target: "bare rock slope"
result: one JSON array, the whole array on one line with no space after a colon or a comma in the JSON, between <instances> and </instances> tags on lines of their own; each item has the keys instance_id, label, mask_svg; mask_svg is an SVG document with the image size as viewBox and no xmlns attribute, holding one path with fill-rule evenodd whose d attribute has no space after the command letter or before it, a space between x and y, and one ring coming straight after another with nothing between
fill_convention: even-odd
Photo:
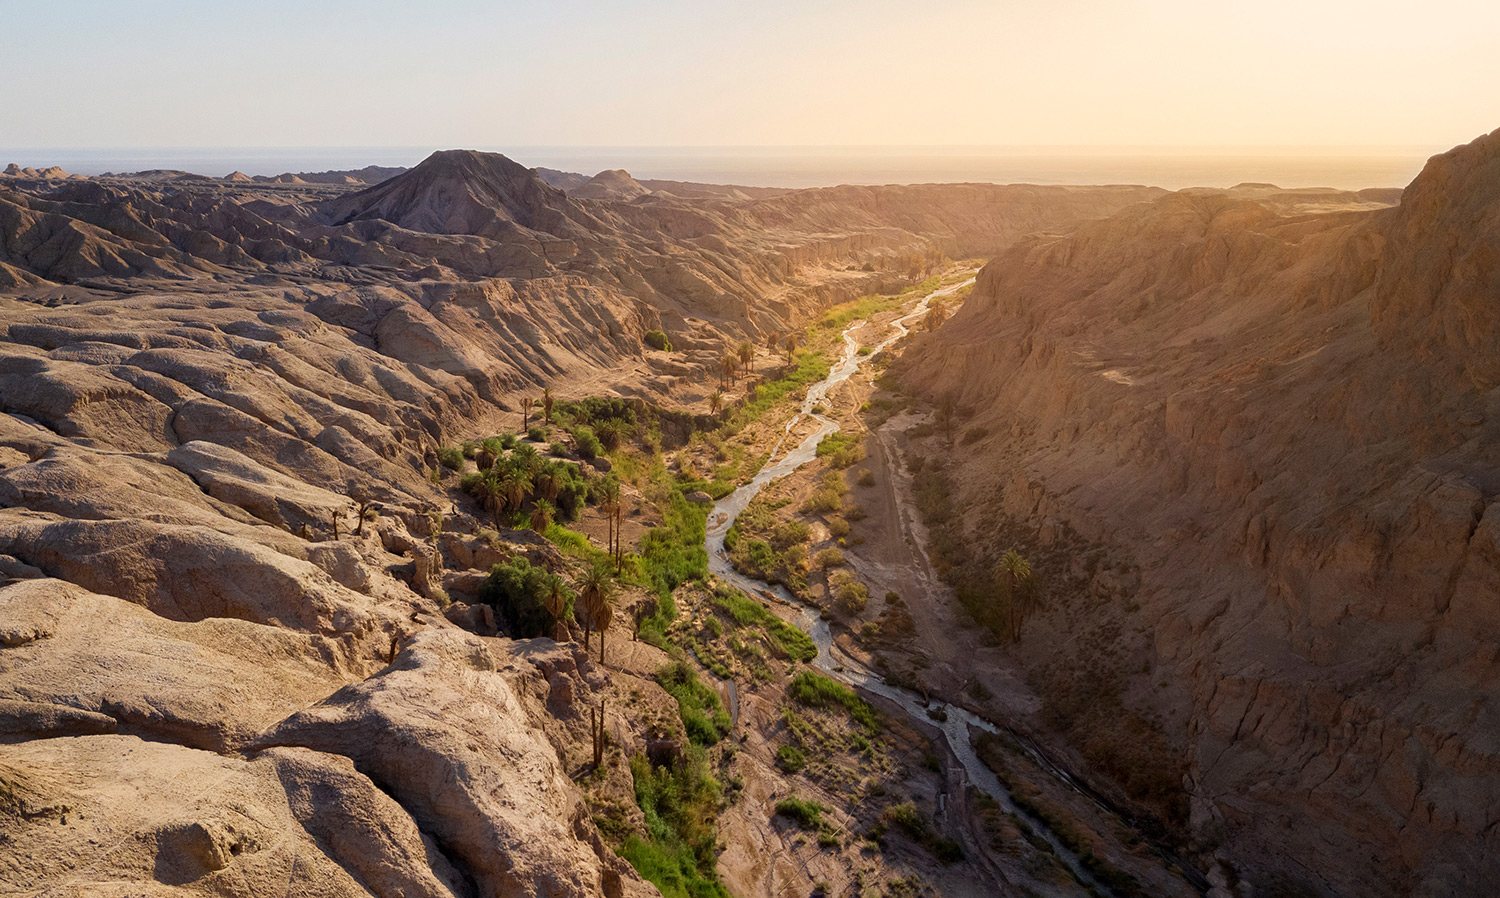
<instances>
[{"instance_id":1,"label":"bare rock slope","mask_svg":"<svg viewBox=\"0 0 1500 898\"><path fill-rule=\"evenodd\" d=\"M918 338L903 363L906 378L934 401L947 396L972 419L955 475L968 497L967 528L994 559L1000 531L1041 557L1069 545L1077 563L1057 562L1058 590L1092 545L1106 547L1117 563L1084 572L1085 595L1075 600L1057 591L1014 653L1044 684L1059 667L1087 668L1120 689L1128 706L1162 718L1185 762L1191 836L1204 847L1228 846L1261 889L1340 895L1476 895L1500 877L1500 668L1494 638L1500 614L1500 371L1495 350L1500 324L1500 135L1499 131L1432 159L1393 209L1316 214L1248 190L1174 194L1059 236L1023 240L986 266L973 297L939 332Z\"/></svg>"},{"instance_id":2,"label":"bare rock slope","mask_svg":"<svg viewBox=\"0 0 1500 898\"><path fill-rule=\"evenodd\" d=\"M644 752L645 723L617 712L619 692L673 705L652 681L596 668L567 648L497 638L487 606L446 609L485 637L451 623L436 583L481 581L491 564L519 555L557 568L550 546L480 538L476 519L460 510L439 539L433 520L453 511L451 494L429 482L439 447L495 433L500 415L513 422L517 392L572 382L642 390L643 331L661 326L711 359L729 342L796 325L824 304L905 279L924 258L1003 245L1038 225L1064 229L1161 193L1143 188L1064 191L978 186L791 194L575 200L503 156L448 152L364 191L359 184L209 179L172 172L61 180L18 172L0 186L0 883L19 894L648 895L654 891L603 843L573 784L586 704L612 695L607 723L617 751ZM652 395L714 376L685 362Z\"/></svg>"}]
</instances>

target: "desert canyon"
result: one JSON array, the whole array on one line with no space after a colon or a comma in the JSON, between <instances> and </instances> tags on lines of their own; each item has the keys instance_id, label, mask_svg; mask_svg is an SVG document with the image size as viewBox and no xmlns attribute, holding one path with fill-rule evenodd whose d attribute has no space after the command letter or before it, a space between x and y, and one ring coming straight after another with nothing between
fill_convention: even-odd
<instances>
[{"instance_id":1,"label":"desert canyon","mask_svg":"<svg viewBox=\"0 0 1500 898\"><path fill-rule=\"evenodd\" d=\"M586 896L841 895L1372 896L1493 894L1500 872L1500 130L1433 158L1408 186L1364 190L942 184L776 189L537 170L494 152L440 150L414 167L216 178L174 170L92 176L12 165L0 175L0 895ZM996 568L1012 549L1029 561L1030 599L995 613ZM805 442L809 457L770 483L755 476ZM760 589L709 573L720 559ZM608 571L608 611L590 601Z\"/></svg>"}]
</instances>

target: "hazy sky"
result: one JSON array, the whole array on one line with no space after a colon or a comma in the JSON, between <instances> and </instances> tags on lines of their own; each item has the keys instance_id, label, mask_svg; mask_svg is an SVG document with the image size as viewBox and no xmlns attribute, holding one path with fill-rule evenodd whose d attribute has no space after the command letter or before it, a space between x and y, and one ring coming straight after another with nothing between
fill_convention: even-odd
<instances>
[{"instance_id":1,"label":"hazy sky","mask_svg":"<svg viewBox=\"0 0 1500 898\"><path fill-rule=\"evenodd\" d=\"M1235 3L1210 0L999 0L846 0L451 2L311 0L251 3L0 1L1 147L248 146L803 145L1370 145L1444 148L1500 127L1500 3L1493 0L1261 0Z\"/></svg>"}]
</instances>

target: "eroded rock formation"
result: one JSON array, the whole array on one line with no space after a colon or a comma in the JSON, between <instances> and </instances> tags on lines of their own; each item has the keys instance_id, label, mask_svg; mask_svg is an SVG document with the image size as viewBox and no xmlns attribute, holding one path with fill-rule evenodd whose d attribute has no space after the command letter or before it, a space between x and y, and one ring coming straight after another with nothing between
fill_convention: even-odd
<instances>
[{"instance_id":1,"label":"eroded rock formation","mask_svg":"<svg viewBox=\"0 0 1500 898\"><path fill-rule=\"evenodd\" d=\"M1035 236L1002 253L982 271L974 296L938 332L915 339L902 370L927 398L955 402L972 452L954 456L972 535L993 554L996 519L1016 521L1033 546L1053 545L1070 529L1083 545L1106 546L1120 563L1092 572L1092 598L1045 611L1016 651L1031 668L1095 662L1079 655L1082 634L1100 630L1129 706L1162 716L1187 761L1192 833L1203 845L1227 845L1261 887L1347 895L1476 894L1500 876L1500 673L1494 635L1500 624L1500 453L1500 365L1500 138L1500 131L1432 159L1391 210L1325 211L1256 188L1173 194L1061 236Z\"/></svg>"}]
</instances>

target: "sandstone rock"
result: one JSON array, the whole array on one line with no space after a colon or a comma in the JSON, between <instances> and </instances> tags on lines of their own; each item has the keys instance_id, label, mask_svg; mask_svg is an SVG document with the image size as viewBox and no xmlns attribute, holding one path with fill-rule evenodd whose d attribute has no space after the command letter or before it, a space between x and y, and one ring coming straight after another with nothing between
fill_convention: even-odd
<instances>
[{"instance_id":1,"label":"sandstone rock","mask_svg":"<svg viewBox=\"0 0 1500 898\"><path fill-rule=\"evenodd\" d=\"M493 608L486 604L467 604L460 602L455 602L443 611L445 618L454 624L472 633L482 636L496 636L498 630Z\"/></svg>"},{"instance_id":2,"label":"sandstone rock","mask_svg":"<svg viewBox=\"0 0 1500 898\"><path fill-rule=\"evenodd\" d=\"M0 553L13 555L53 576L136 603L166 618L190 621L213 617L235 618L290 627L311 632L344 633L356 638L378 627L384 612L376 613L365 598L340 585L313 564L205 528L159 524L143 521L62 521L0 510Z\"/></svg>"},{"instance_id":3,"label":"sandstone rock","mask_svg":"<svg viewBox=\"0 0 1500 898\"><path fill-rule=\"evenodd\" d=\"M169 621L127 601L88 592L72 584L48 579L24 581L0 588L0 620L6 621L0 644L0 700L10 703L7 715L25 730L66 735L117 731L220 752L247 743L256 733L309 703L317 701L376 666L374 649L280 628L221 618L188 623Z\"/></svg>"},{"instance_id":4,"label":"sandstone rock","mask_svg":"<svg viewBox=\"0 0 1500 898\"><path fill-rule=\"evenodd\" d=\"M4 881L67 894L110 892L157 895L226 890L249 894L283 893L289 880L304 894L326 896L400 895L448 898L465 893L462 877L400 807L343 759L297 749L275 749L248 760L117 735L48 739L0 747L0 786L8 811L1 815L10 850L0 856L0 875ZM8 808L20 806L26 817L11 817Z\"/></svg>"},{"instance_id":5,"label":"sandstone rock","mask_svg":"<svg viewBox=\"0 0 1500 898\"><path fill-rule=\"evenodd\" d=\"M391 791L424 830L435 834L486 895L515 896L541 893L562 896L596 894L608 863L573 835L569 822L579 813L574 792L544 736L530 727L511 686L495 671L496 663L481 639L454 631L419 633L390 668L367 681L352 686L268 730L259 746L298 745L345 756Z\"/></svg>"}]
</instances>

